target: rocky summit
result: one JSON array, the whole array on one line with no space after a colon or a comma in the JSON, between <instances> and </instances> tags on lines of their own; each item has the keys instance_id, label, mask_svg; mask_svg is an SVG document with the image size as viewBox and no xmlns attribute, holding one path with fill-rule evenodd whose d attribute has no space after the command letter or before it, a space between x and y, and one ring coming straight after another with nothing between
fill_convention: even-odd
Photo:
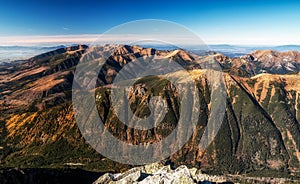
<instances>
[{"instance_id":1,"label":"rocky summit","mask_svg":"<svg viewBox=\"0 0 300 184\"><path fill-rule=\"evenodd\" d=\"M144 117L150 114L148 103L153 96L160 96L167 101L168 111L158 126L148 130L140 130L129 127L121 122L114 111L110 98L112 89L112 83L118 73L123 67L139 58L153 55L177 62L191 75L196 84L199 95L199 101L200 109L192 109L199 112L199 120L191 137L180 150L168 157L163 161L178 169L168 171L160 176L153 174L141 180L141 171L133 177L134 181L161 180L168 180L169 176L175 180L181 180L173 173L179 173L188 181L195 181L190 170L183 166L200 169L205 173L216 175L224 175L228 174L272 177L297 178L300 174L300 109L299 65L300 61L298 52L257 51L241 57L231 58L219 53L208 52L198 56L185 50L159 50L137 46L119 45L115 51L110 55L96 78L90 78L88 73L83 80L87 86L95 82L95 99L98 112L105 126L115 137L124 142L136 145L142 142L151 144L160 141L171 133L176 127L180 112L179 94L169 81L165 80L163 76L149 76L137 79L128 95L131 110L139 117ZM87 50L92 50L99 56L107 54L112 45L90 48L84 45L72 46L74 47L63 48L25 60L2 64L0 66L0 164L3 169L15 167L20 168L78 168L100 172L123 172L133 166L118 163L108 159L96 152L83 138L75 120L72 102L72 89L74 73L77 65ZM204 150L199 150L199 142L207 124L211 110L211 95L210 86L205 69L200 65L211 59L215 60L222 69L226 95L226 107L222 125L213 142ZM105 177L114 181L122 175L106 174ZM183 71L170 72L166 74L172 77L181 76ZM92 63L86 62L87 67L93 68ZM158 149L156 154L163 150Z\"/></svg>"}]
</instances>

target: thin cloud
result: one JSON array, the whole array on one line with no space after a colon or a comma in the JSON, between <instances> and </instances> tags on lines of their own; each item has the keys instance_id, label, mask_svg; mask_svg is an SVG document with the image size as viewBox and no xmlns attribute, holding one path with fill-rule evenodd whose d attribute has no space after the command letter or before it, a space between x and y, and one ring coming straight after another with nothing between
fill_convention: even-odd
<instances>
[{"instance_id":1,"label":"thin cloud","mask_svg":"<svg viewBox=\"0 0 300 184\"><path fill-rule=\"evenodd\" d=\"M231 44L254 45L275 45L296 44L300 44L300 38L292 40L288 38L274 39L263 37L256 37L256 39L251 39L228 37L223 37L221 36L212 38L200 36L200 38L203 38L204 43L195 43L196 37L194 41L184 36L164 35L149 35L119 34L104 35L98 34L84 34L80 35L66 35L44 36L12 36L0 37L0 45L4 46L15 45L23 46L30 45L46 45L69 44L90 44L94 43L103 44L140 44L140 43L144 44L148 42L157 44L160 43L170 43L178 46L185 45L189 45L214 44Z\"/></svg>"},{"instance_id":2,"label":"thin cloud","mask_svg":"<svg viewBox=\"0 0 300 184\"><path fill-rule=\"evenodd\" d=\"M45 36L20 36L0 37L0 45L38 45L47 43L48 44L62 44L66 43L66 44L70 43L81 44L90 43L105 44L109 43L114 44L129 44L133 43L134 44L145 43L149 42L150 43L163 43L182 44L186 44L193 43L193 39L192 41L191 38L187 38L183 36L158 35L145 35L123 34L108 34L104 35L98 34L89 34L85 35L67 35Z\"/></svg>"},{"instance_id":3,"label":"thin cloud","mask_svg":"<svg viewBox=\"0 0 300 184\"><path fill-rule=\"evenodd\" d=\"M0 45L31 45L50 44L55 44L74 43L79 43L77 44L94 42L99 36L100 35L56 35L54 36L14 36L0 37Z\"/></svg>"}]
</instances>

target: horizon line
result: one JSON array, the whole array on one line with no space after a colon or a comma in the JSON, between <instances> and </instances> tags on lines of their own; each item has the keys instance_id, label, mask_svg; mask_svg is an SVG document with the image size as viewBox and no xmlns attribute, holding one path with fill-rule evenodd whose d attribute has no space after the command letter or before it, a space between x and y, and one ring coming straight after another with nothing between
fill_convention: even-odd
<instances>
[{"instance_id":1,"label":"horizon line","mask_svg":"<svg viewBox=\"0 0 300 184\"><path fill-rule=\"evenodd\" d=\"M102 39L103 44L107 44L120 42L120 44L128 42L141 37L131 34L118 34L104 35L107 37L102 37L104 34L71 34L67 35L41 35L19 36L0 36L0 46L35 46L55 44L55 45L74 44L90 44L97 43L96 41L100 38L104 38ZM253 39L249 40L231 41L229 40L202 38L199 36L203 41L202 45L207 45L216 46L220 45L237 46L300 46L300 41L292 42L288 41L260 40L253 41ZM184 40L183 36L177 38L179 39L183 40L179 43L189 46L197 45L199 44L195 44L190 40ZM151 42L151 35L145 35ZM161 35L163 41L164 37L165 39L165 35ZM178 39L176 38L171 39Z\"/></svg>"}]
</instances>

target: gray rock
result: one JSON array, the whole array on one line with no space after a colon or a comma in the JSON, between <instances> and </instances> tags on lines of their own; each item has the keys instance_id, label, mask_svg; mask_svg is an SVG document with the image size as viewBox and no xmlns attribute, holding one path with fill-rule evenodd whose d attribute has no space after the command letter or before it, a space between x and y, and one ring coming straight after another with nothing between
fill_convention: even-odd
<instances>
[{"instance_id":1,"label":"gray rock","mask_svg":"<svg viewBox=\"0 0 300 184\"><path fill-rule=\"evenodd\" d=\"M103 175L94 182L92 183L95 184L105 184L111 182L112 181L114 180L112 180L114 176L110 173L107 173Z\"/></svg>"},{"instance_id":2,"label":"gray rock","mask_svg":"<svg viewBox=\"0 0 300 184\"><path fill-rule=\"evenodd\" d=\"M164 166L158 163L147 165L143 167L139 167L133 168L123 173L113 174L108 173L100 177L94 184L125 184L129 183L140 184L183 184L200 183L206 181L210 181L220 183L227 181L223 177L219 176L212 176L200 173L202 172L195 168L188 169L185 165L180 166L174 170L171 169L170 165Z\"/></svg>"}]
</instances>

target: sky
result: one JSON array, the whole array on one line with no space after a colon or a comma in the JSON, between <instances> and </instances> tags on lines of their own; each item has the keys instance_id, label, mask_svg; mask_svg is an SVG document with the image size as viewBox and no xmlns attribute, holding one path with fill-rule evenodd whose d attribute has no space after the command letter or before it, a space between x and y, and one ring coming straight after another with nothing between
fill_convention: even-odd
<instances>
[{"instance_id":1,"label":"sky","mask_svg":"<svg viewBox=\"0 0 300 184\"><path fill-rule=\"evenodd\" d=\"M115 26L131 21L145 19L161 19L175 22L184 26L191 30L199 36L205 42L209 44L230 44L253 45L277 45L300 44L300 26L299 22L300 14L300 1L257 0L223 1L212 0L208 1L191 1L187 0L175 1L160 1L156 0L148 1L122 1L106 0L102 1L98 0L91 1L87 0L82 1L70 0L42 0L38 1L28 0L24 1L20 0L0 1L0 45L12 43L16 45L29 42L45 42L70 41L77 42L94 40L99 35L105 32Z\"/></svg>"}]
</instances>

